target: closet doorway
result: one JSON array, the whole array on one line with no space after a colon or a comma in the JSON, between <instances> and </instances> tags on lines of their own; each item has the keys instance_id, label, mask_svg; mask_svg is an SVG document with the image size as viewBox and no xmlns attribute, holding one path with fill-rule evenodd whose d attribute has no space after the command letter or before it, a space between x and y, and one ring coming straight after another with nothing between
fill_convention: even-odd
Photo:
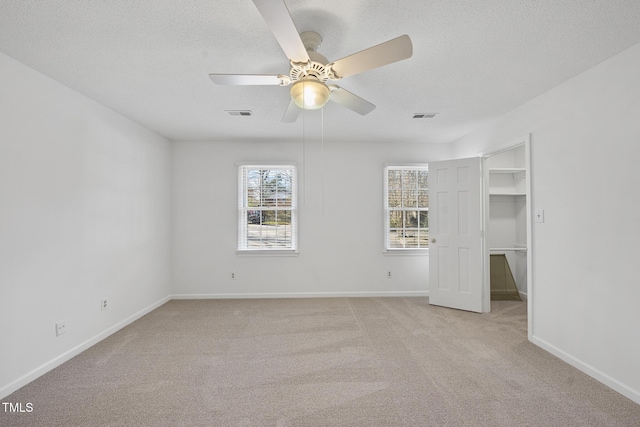
<instances>
[{"instance_id":1,"label":"closet doorway","mask_svg":"<svg viewBox=\"0 0 640 427\"><path fill-rule=\"evenodd\" d=\"M529 323L531 325L532 312L531 308L532 292L531 208L530 149L530 139L528 135L520 140L511 143L495 151L483 154L484 194L484 211L485 247L483 253L484 279L483 306L490 310L490 299L508 299L521 297L527 300ZM512 274L513 282L508 274ZM494 270L492 276L492 263Z\"/></svg>"}]
</instances>

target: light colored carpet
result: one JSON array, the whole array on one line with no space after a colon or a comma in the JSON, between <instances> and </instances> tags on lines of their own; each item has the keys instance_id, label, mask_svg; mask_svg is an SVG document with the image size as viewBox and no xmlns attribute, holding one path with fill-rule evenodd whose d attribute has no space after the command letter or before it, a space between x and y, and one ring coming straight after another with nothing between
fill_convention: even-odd
<instances>
[{"instance_id":1,"label":"light colored carpet","mask_svg":"<svg viewBox=\"0 0 640 427\"><path fill-rule=\"evenodd\" d=\"M33 413L0 413L1 426L448 426L640 426L640 406L526 341L526 302L492 301L492 313L482 315L429 306L426 298L333 298L321 299L211 300L173 300L6 398L4 402L33 402Z\"/></svg>"}]
</instances>

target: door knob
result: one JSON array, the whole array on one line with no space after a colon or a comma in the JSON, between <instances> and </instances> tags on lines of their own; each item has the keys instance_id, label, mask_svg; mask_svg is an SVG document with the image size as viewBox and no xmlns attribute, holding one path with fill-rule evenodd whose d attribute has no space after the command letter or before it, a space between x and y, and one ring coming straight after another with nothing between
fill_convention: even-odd
<instances>
[{"instance_id":1,"label":"door knob","mask_svg":"<svg viewBox=\"0 0 640 427\"><path fill-rule=\"evenodd\" d=\"M434 238L432 238L431 241L432 243L436 243L436 239Z\"/></svg>"}]
</instances>

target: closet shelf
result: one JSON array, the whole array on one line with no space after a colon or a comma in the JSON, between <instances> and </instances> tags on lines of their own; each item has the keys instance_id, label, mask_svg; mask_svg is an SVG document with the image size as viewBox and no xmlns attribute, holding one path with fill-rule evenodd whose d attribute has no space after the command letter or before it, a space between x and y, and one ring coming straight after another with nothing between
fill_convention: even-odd
<instances>
[{"instance_id":1,"label":"closet shelf","mask_svg":"<svg viewBox=\"0 0 640 427\"><path fill-rule=\"evenodd\" d=\"M488 173L495 174L512 174L525 172L527 170L524 168L490 168Z\"/></svg>"},{"instance_id":2,"label":"closet shelf","mask_svg":"<svg viewBox=\"0 0 640 427\"><path fill-rule=\"evenodd\" d=\"M503 247L499 247L497 248L490 248L490 251L522 251L526 252L527 250L527 248L523 247L507 247L501 248Z\"/></svg>"}]
</instances>

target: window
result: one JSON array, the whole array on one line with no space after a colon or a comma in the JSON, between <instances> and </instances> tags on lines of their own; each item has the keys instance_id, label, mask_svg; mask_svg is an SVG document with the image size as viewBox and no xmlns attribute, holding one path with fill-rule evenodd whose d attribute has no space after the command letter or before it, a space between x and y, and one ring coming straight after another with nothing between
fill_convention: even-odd
<instances>
[{"instance_id":1,"label":"window","mask_svg":"<svg viewBox=\"0 0 640 427\"><path fill-rule=\"evenodd\" d=\"M427 166L390 166L385 168L384 188L385 206L385 246L386 250L428 249L428 205L429 201L428 188L428 171Z\"/></svg>"},{"instance_id":2,"label":"window","mask_svg":"<svg viewBox=\"0 0 640 427\"><path fill-rule=\"evenodd\" d=\"M252 250L267 251L273 250L288 251L297 251L297 216L296 171L295 166L242 165L239 169L239 199L238 222L238 251Z\"/></svg>"}]
</instances>

